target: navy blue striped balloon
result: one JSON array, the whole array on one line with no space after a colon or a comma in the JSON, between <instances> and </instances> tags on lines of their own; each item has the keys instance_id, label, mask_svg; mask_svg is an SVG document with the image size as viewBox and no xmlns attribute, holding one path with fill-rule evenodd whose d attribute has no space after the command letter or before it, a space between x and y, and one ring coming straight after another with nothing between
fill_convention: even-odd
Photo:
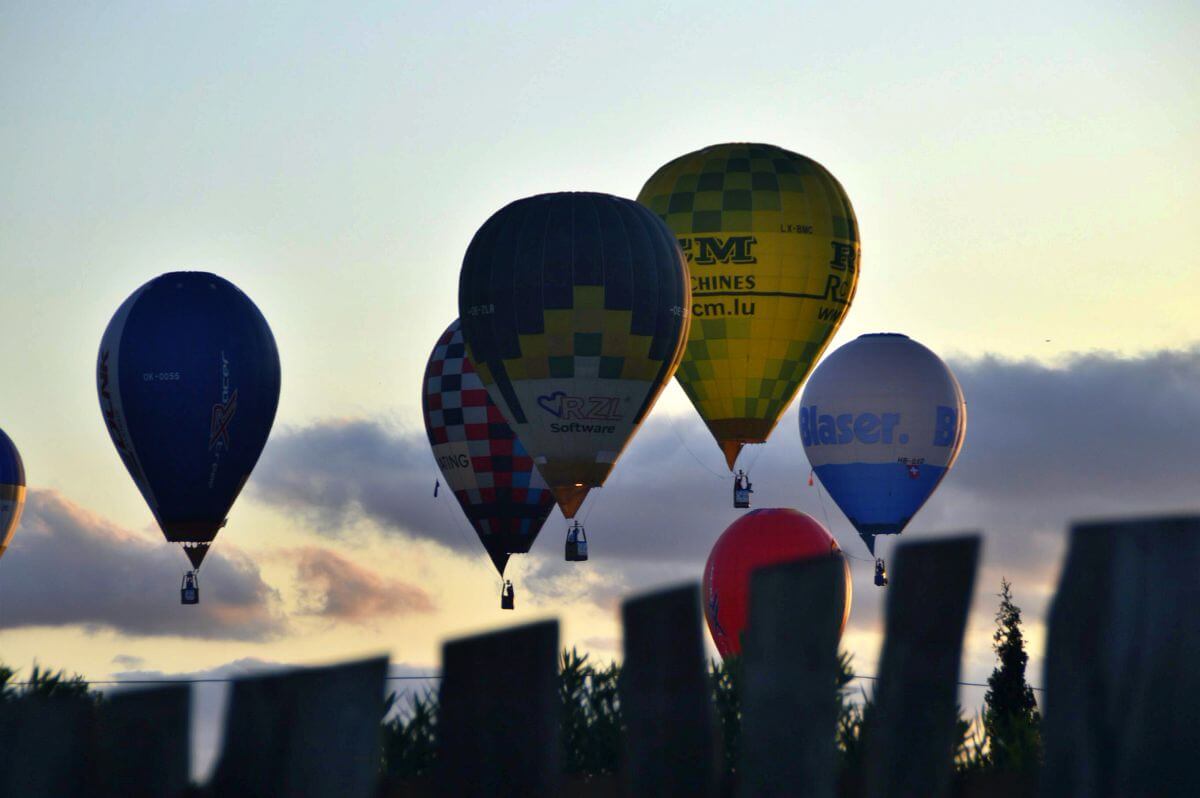
<instances>
[{"instance_id":1,"label":"navy blue striped balloon","mask_svg":"<svg viewBox=\"0 0 1200 798\"><path fill-rule=\"evenodd\" d=\"M169 541L182 543L194 566L198 567L256 463L267 440L275 416L280 390L280 363L273 335L257 306L235 285L211 273L178 272L161 275L142 286L119 307L102 338L97 366L97 386L102 413L115 447Z\"/></svg>"}]
</instances>

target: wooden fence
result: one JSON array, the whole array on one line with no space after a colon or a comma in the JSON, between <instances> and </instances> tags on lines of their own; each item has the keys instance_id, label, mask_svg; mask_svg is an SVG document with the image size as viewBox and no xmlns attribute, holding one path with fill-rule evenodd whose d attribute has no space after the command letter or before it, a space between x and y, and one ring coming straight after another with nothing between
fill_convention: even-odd
<instances>
[{"instance_id":1,"label":"wooden fence","mask_svg":"<svg viewBox=\"0 0 1200 798\"><path fill-rule=\"evenodd\" d=\"M1200 517L1076 525L1050 618L1042 700L1044 757L1040 786L1026 791L1050 798L1200 796L1200 778L1190 757L1200 753ZM0 706L0 796L330 796L363 797L378 795L380 711L387 661L376 660L241 679L232 688L222 751L210 785L188 788L188 688L173 687L116 694L91 713L77 703L20 701ZM439 714L440 772L427 788L407 794L486 796L628 795L633 796L718 796L720 745L706 674L698 587L691 585L630 599L623 607L625 649L621 704L629 733L620 780L583 785L564 781L558 730L558 623L543 622L445 644ZM978 537L967 535L899 545L887 597L885 641L876 686L860 794L876 798L951 795L960 655L979 552ZM740 795L830 798L837 794L834 736L838 633L835 583L841 566L831 560L777 566L754 574L745 644ZM1014 794L983 783L973 795Z\"/></svg>"}]
</instances>

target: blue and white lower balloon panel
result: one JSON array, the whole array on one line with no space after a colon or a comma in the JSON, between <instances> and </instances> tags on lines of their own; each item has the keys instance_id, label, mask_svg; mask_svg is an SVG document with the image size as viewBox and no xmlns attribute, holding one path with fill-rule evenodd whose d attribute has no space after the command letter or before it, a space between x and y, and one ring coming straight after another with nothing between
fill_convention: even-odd
<instances>
[{"instance_id":1,"label":"blue and white lower balloon panel","mask_svg":"<svg viewBox=\"0 0 1200 798\"><path fill-rule=\"evenodd\" d=\"M824 464L814 469L823 486L861 535L898 534L922 506L943 478L948 469L924 463L910 464L899 462L874 463Z\"/></svg>"}]
</instances>

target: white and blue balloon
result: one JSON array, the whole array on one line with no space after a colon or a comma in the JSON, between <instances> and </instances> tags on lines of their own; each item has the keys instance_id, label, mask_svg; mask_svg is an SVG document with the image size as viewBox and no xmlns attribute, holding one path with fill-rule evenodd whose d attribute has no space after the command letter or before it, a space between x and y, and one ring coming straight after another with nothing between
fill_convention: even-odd
<instances>
[{"instance_id":1,"label":"white and blue balloon","mask_svg":"<svg viewBox=\"0 0 1200 798\"><path fill-rule=\"evenodd\" d=\"M961 387L945 363L931 350L902 334L865 334L835 351L814 371L801 397L800 426L803 447L816 475L874 555L876 535L899 534L935 490L953 464L961 448L966 430L966 409Z\"/></svg>"}]
</instances>

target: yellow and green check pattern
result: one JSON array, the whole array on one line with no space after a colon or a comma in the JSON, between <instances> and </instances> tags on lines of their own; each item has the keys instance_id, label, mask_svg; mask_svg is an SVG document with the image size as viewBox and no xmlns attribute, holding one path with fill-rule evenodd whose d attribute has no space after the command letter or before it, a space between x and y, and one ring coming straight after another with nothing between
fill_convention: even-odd
<instances>
[{"instance_id":1,"label":"yellow and green check pattern","mask_svg":"<svg viewBox=\"0 0 1200 798\"><path fill-rule=\"evenodd\" d=\"M764 442L845 316L857 283L859 248L857 224L850 202L839 182L816 161L774 146L755 144L725 144L702 149L667 163L648 181L637 199L663 219L678 238L689 264L692 293L692 324L685 353L676 376L731 462L743 443Z\"/></svg>"},{"instance_id":2,"label":"yellow and green check pattern","mask_svg":"<svg viewBox=\"0 0 1200 798\"><path fill-rule=\"evenodd\" d=\"M632 311L604 308L604 288L600 286L573 286L573 307L566 309L548 309L544 311L544 333L519 334L520 356L502 360L509 380L585 377L654 381L662 368L662 359L649 356L653 335L632 334ZM491 384L491 374L484 375L485 384Z\"/></svg>"}]
</instances>

